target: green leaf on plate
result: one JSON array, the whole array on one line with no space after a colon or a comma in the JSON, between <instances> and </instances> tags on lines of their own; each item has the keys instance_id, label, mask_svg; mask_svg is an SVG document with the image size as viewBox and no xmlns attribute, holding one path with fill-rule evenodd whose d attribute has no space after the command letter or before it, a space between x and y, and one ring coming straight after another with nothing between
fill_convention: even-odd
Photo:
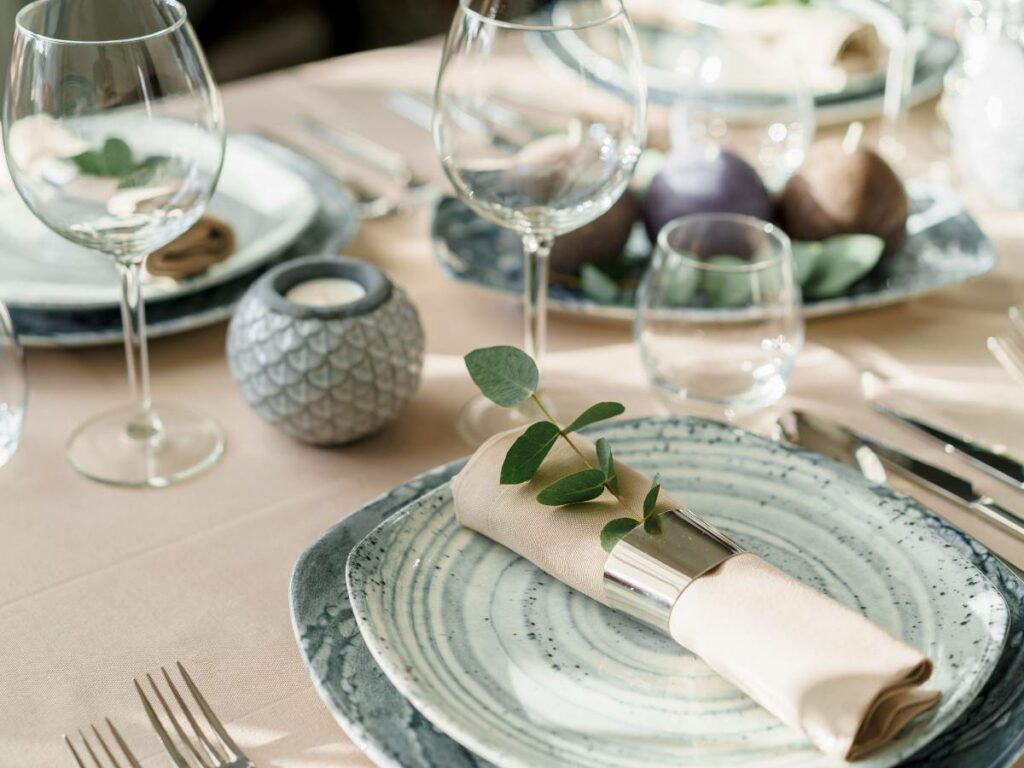
<instances>
[{"instance_id":1,"label":"green leaf on plate","mask_svg":"<svg viewBox=\"0 0 1024 768\"><path fill-rule=\"evenodd\" d=\"M589 501L598 497L604 492L605 474L599 469L588 469L565 476L554 482L538 494L537 499L541 504L552 506L558 506Z\"/></svg>"},{"instance_id":2,"label":"green leaf on plate","mask_svg":"<svg viewBox=\"0 0 1024 768\"><path fill-rule=\"evenodd\" d=\"M560 434L558 426L550 421L541 421L531 425L517 438L506 454L501 470L500 484L517 484L529 481L535 474L548 454Z\"/></svg>"},{"instance_id":3,"label":"green leaf on plate","mask_svg":"<svg viewBox=\"0 0 1024 768\"><path fill-rule=\"evenodd\" d=\"M465 356L465 363L471 377L481 391L483 395L498 405L505 407L514 407L523 403L536 392L539 381L539 370L531 357L517 348L509 346L497 346L474 350Z\"/></svg>"},{"instance_id":4,"label":"green leaf on plate","mask_svg":"<svg viewBox=\"0 0 1024 768\"><path fill-rule=\"evenodd\" d=\"M794 269L794 278L799 285L803 286L810 277L824 250L824 244L820 241L792 241L792 250Z\"/></svg>"},{"instance_id":5,"label":"green leaf on plate","mask_svg":"<svg viewBox=\"0 0 1024 768\"><path fill-rule=\"evenodd\" d=\"M655 512L660 491L660 475L656 475L648 492L645 497L643 504L643 516L645 520L651 517Z\"/></svg>"},{"instance_id":6,"label":"green leaf on plate","mask_svg":"<svg viewBox=\"0 0 1024 768\"><path fill-rule=\"evenodd\" d=\"M581 287L585 295L599 303L608 304L614 303L618 300L620 292L619 285L610 277L592 264L584 264L580 269Z\"/></svg>"},{"instance_id":7,"label":"green leaf on plate","mask_svg":"<svg viewBox=\"0 0 1024 768\"><path fill-rule=\"evenodd\" d=\"M610 552L615 545L627 534L639 525L639 521L632 518L624 517L611 520L603 528L600 534L600 539L603 550Z\"/></svg>"},{"instance_id":8,"label":"green leaf on plate","mask_svg":"<svg viewBox=\"0 0 1024 768\"><path fill-rule=\"evenodd\" d=\"M816 299L828 298L842 293L871 271L878 262L884 250L885 244L881 238L872 235L855 234L834 236L823 241L823 251L804 288L805 297Z\"/></svg>"},{"instance_id":9,"label":"green leaf on plate","mask_svg":"<svg viewBox=\"0 0 1024 768\"><path fill-rule=\"evenodd\" d=\"M619 403L610 401L600 402L588 408L567 426L563 431L567 434L578 430L584 427L597 422L615 417L624 413L625 409L623 405Z\"/></svg>"},{"instance_id":10,"label":"green leaf on plate","mask_svg":"<svg viewBox=\"0 0 1024 768\"><path fill-rule=\"evenodd\" d=\"M599 465L605 477L605 483L613 492L618 493L619 491L614 459L610 445L605 438L599 438L596 444L596 451Z\"/></svg>"},{"instance_id":11,"label":"green leaf on plate","mask_svg":"<svg viewBox=\"0 0 1024 768\"><path fill-rule=\"evenodd\" d=\"M652 514L644 520L644 528L645 532L651 535L659 535L662 531L661 517L660 514Z\"/></svg>"},{"instance_id":12,"label":"green leaf on plate","mask_svg":"<svg viewBox=\"0 0 1024 768\"><path fill-rule=\"evenodd\" d=\"M101 176L105 175L105 167L103 155L99 152L86 151L72 157L71 160L82 174Z\"/></svg>"},{"instance_id":13,"label":"green leaf on plate","mask_svg":"<svg viewBox=\"0 0 1024 768\"><path fill-rule=\"evenodd\" d=\"M702 287L708 298L709 304L714 307L736 307L748 302L752 293L752 281L751 274L743 268L750 262L737 256L723 254L710 257L706 260L707 264L726 268L719 271L707 270L703 276Z\"/></svg>"},{"instance_id":14,"label":"green leaf on plate","mask_svg":"<svg viewBox=\"0 0 1024 768\"><path fill-rule=\"evenodd\" d=\"M666 265L660 276L661 303L668 307L679 307L688 305L691 301L699 288L701 280L700 270L689 261L673 254L673 258Z\"/></svg>"},{"instance_id":15,"label":"green leaf on plate","mask_svg":"<svg viewBox=\"0 0 1024 768\"><path fill-rule=\"evenodd\" d=\"M105 175L117 177L125 176L135 168L131 149L125 141L115 137L106 140L102 151L105 170Z\"/></svg>"}]
</instances>

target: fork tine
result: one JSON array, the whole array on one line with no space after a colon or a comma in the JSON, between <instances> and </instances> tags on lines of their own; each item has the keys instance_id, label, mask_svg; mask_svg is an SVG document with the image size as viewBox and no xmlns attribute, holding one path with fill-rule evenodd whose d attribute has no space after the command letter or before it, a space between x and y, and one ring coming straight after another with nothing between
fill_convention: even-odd
<instances>
[{"instance_id":1,"label":"fork tine","mask_svg":"<svg viewBox=\"0 0 1024 768\"><path fill-rule=\"evenodd\" d=\"M121 768L120 764L109 748L102 736L95 726L96 725L91 725L91 729L103 750L106 754L114 768Z\"/></svg>"},{"instance_id":2,"label":"fork tine","mask_svg":"<svg viewBox=\"0 0 1024 768\"><path fill-rule=\"evenodd\" d=\"M183 713L193 731L209 753L212 759L216 762L220 763L227 762L228 758L222 755L220 751L214 746L199 727L188 706L180 694L176 686L165 668L161 666L161 671L165 680L169 687L179 707Z\"/></svg>"},{"instance_id":3,"label":"fork tine","mask_svg":"<svg viewBox=\"0 0 1024 768\"><path fill-rule=\"evenodd\" d=\"M1008 311L1008 315L1011 322L1018 334L1020 338L1024 339L1024 313L1019 306L1011 306Z\"/></svg>"},{"instance_id":4,"label":"fork tine","mask_svg":"<svg viewBox=\"0 0 1024 768\"><path fill-rule=\"evenodd\" d=\"M137 679L132 681L143 704L144 708L152 726L156 732L164 747L167 753L178 768L191 768L172 741L143 690Z\"/></svg>"},{"instance_id":5,"label":"fork tine","mask_svg":"<svg viewBox=\"0 0 1024 768\"><path fill-rule=\"evenodd\" d=\"M87 768L82 759L73 745L67 734L62 734L62 736L64 741L71 752L79 768Z\"/></svg>"},{"instance_id":6,"label":"fork tine","mask_svg":"<svg viewBox=\"0 0 1024 768\"><path fill-rule=\"evenodd\" d=\"M95 764L96 768L104 768L87 740L85 735L80 728L78 732L86 750Z\"/></svg>"},{"instance_id":7,"label":"fork tine","mask_svg":"<svg viewBox=\"0 0 1024 768\"><path fill-rule=\"evenodd\" d=\"M109 718L105 718L105 721L114 738L120 747L131 768L142 768L140 764L132 753L127 744L112 722Z\"/></svg>"},{"instance_id":8,"label":"fork tine","mask_svg":"<svg viewBox=\"0 0 1024 768\"><path fill-rule=\"evenodd\" d=\"M1008 338L1000 336L988 337L987 343L988 349L1008 374L1019 383L1024 384L1024 355L1011 344Z\"/></svg>"},{"instance_id":9,"label":"fork tine","mask_svg":"<svg viewBox=\"0 0 1024 768\"><path fill-rule=\"evenodd\" d=\"M242 760L247 759L242 751L230 736L207 702L198 689L182 663L178 661L176 665L192 695L196 701L211 727L217 734L224 744L233 752L236 759Z\"/></svg>"},{"instance_id":10,"label":"fork tine","mask_svg":"<svg viewBox=\"0 0 1024 768\"><path fill-rule=\"evenodd\" d=\"M170 721L180 740L194 756L202 768L212 768L197 748L187 736L164 697L156 685L151 675L147 673L147 678L151 688L161 705L164 712Z\"/></svg>"}]
</instances>

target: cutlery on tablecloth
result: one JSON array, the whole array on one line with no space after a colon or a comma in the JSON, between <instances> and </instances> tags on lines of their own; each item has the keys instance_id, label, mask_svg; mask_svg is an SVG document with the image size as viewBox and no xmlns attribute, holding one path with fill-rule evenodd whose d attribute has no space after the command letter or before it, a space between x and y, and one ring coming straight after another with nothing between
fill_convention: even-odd
<instances>
[{"instance_id":1,"label":"cutlery on tablecloth","mask_svg":"<svg viewBox=\"0 0 1024 768\"><path fill-rule=\"evenodd\" d=\"M798 411L780 421L781 432L789 441L843 462L858 469L869 479L880 484L887 482L887 468L957 503L964 508L998 525L1019 538L1024 539L1024 517L978 492L969 480L939 467L917 459L899 450L823 417L811 415Z\"/></svg>"},{"instance_id":2,"label":"cutlery on tablecloth","mask_svg":"<svg viewBox=\"0 0 1024 768\"><path fill-rule=\"evenodd\" d=\"M987 340L987 347L992 355L1008 374L1020 384L1024 384L1024 310L1016 306L1011 306L1007 313L1014 332L1010 335L1004 335L990 336Z\"/></svg>"},{"instance_id":3,"label":"cutlery on tablecloth","mask_svg":"<svg viewBox=\"0 0 1024 768\"><path fill-rule=\"evenodd\" d=\"M138 679L134 680L136 689L151 723L172 762L179 768L191 768L191 758L186 759L185 754L190 754L202 768L255 768L228 733L203 696L182 664L178 662L176 666L207 724L207 729L202 728L165 668L161 668L162 675L194 738L187 734L151 675L145 675L153 692L178 741L169 733Z\"/></svg>"},{"instance_id":4,"label":"cutlery on tablecloth","mask_svg":"<svg viewBox=\"0 0 1024 768\"><path fill-rule=\"evenodd\" d=\"M462 129L474 133L491 133L502 143L515 150L530 142L541 138L545 135L542 129L524 119L514 111L495 103L479 105L479 115L460 113L457 118ZM434 105L432 100L406 91L392 90L387 93L384 100L385 106L394 113L428 132L432 132Z\"/></svg>"},{"instance_id":5,"label":"cutlery on tablecloth","mask_svg":"<svg viewBox=\"0 0 1024 768\"><path fill-rule=\"evenodd\" d=\"M954 433L895 409L874 403L875 410L917 430L943 445L946 452L961 456L988 474L1017 489L1024 489L1024 464L1006 452L1005 447L987 445L968 435Z\"/></svg>"},{"instance_id":6,"label":"cutlery on tablecloth","mask_svg":"<svg viewBox=\"0 0 1024 768\"><path fill-rule=\"evenodd\" d=\"M99 745L99 750L94 749L85 733L80 728L78 733L85 751L90 757L94 768L106 768L96 752L100 751L105 754L109 760L110 768L120 768L121 764L108 744L94 724L89 727ZM116 743L120 748L130 768L141 768L140 764L117 729L109 718L104 719ZM88 768L68 735L64 733L63 738L75 761L79 768Z\"/></svg>"},{"instance_id":7,"label":"cutlery on tablecloth","mask_svg":"<svg viewBox=\"0 0 1024 768\"><path fill-rule=\"evenodd\" d=\"M436 197L436 190L430 182L415 173L406 160L397 152L351 131L331 126L313 117L305 116L300 119L300 124L303 129L326 145L368 165L398 181L403 188L406 200L416 202Z\"/></svg>"}]
</instances>

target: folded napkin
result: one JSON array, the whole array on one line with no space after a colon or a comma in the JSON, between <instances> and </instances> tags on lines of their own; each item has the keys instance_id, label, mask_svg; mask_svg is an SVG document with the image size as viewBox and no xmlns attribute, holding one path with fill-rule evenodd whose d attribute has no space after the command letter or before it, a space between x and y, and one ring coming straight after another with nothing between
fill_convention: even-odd
<instances>
[{"instance_id":1,"label":"folded napkin","mask_svg":"<svg viewBox=\"0 0 1024 768\"><path fill-rule=\"evenodd\" d=\"M800 730L826 755L853 761L886 744L912 718L936 704L941 694L920 689L933 670L930 660L861 616L790 577L751 553L740 553L695 579L685 588L670 612L669 632L674 640L703 659L709 666L790 727ZM604 565L608 555L601 547L598 535L606 522L625 513L608 492L596 500L559 509L538 504L536 493L558 478L581 468L581 460L560 440L532 481L521 485L499 485L499 473L504 457L520 430L498 434L480 447L452 484L457 521L520 554L557 579L605 604ZM642 498L650 482L627 466L616 464L620 487L624 498ZM574 435L580 449L598 467L592 443ZM662 511L680 506L663 492L659 505Z\"/></svg>"},{"instance_id":2,"label":"folded napkin","mask_svg":"<svg viewBox=\"0 0 1024 768\"><path fill-rule=\"evenodd\" d=\"M235 238L233 230L226 222L209 215L203 215L189 230L167 245L151 254L146 261L146 269L152 275L180 280L200 274L215 264L225 260L235 251Z\"/></svg>"}]
</instances>

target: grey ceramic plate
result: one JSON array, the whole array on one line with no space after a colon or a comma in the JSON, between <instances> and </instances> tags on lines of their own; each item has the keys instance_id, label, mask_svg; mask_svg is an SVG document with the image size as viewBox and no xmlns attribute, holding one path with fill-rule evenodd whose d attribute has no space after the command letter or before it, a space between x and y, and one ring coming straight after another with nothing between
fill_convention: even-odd
<instances>
[{"instance_id":1,"label":"grey ceramic plate","mask_svg":"<svg viewBox=\"0 0 1024 768\"><path fill-rule=\"evenodd\" d=\"M147 326L150 337L159 337L196 329L227 319L237 302L253 280L271 266L284 260L316 253L337 253L351 240L360 225L355 200L342 185L312 160L288 148L251 134L234 134L235 141L244 143L303 179L315 192L317 209L309 224L273 259L261 260L239 275L216 285L181 297L146 303ZM119 311L115 308L87 308L79 310L11 307L13 323L23 343L29 346L87 346L122 342L122 329Z\"/></svg>"},{"instance_id":2,"label":"grey ceramic plate","mask_svg":"<svg viewBox=\"0 0 1024 768\"><path fill-rule=\"evenodd\" d=\"M634 19L642 55L650 100L661 105L673 105L688 86L673 70L680 54L694 44L678 31L666 25ZM882 114L884 99L884 75L855 78L840 90L814 93L815 117L818 125L831 125L872 118ZM617 67L613 61L588 48L583 38L572 32L562 34L537 36L534 48L548 53L562 65L586 70L599 82L614 90L621 86ZM952 38L931 33L919 54L909 96L910 104L915 105L935 96L942 91L944 75L958 55L958 46ZM884 43L890 47L901 32L901 22L886 8L870 0L837 0L836 4L852 16L862 18L875 25ZM742 114L745 109L757 108L757 94L736 93L735 114ZM556 4L554 15L556 21L566 22L568 14Z\"/></svg>"},{"instance_id":3,"label":"grey ceramic plate","mask_svg":"<svg viewBox=\"0 0 1024 768\"><path fill-rule=\"evenodd\" d=\"M912 212L907 223L907 238L902 248L839 296L805 301L804 312L807 317L828 316L890 305L975 278L991 270L998 262L994 247L956 195L946 187L923 183L908 184ZM522 291L522 252L518 236L478 216L456 198L444 197L436 205L432 227L435 256L444 269L457 279L498 291L519 295ZM613 319L632 320L634 312L629 295L616 303L601 303L583 293L579 288L554 278L549 287L549 306L568 312ZM642 271L643 257L650 253L651 245L642 226L636 226L627 249Z\"/></svg>"},{"instance_id":4,"label":"grey ceramic plate","mask_svg":"<svg viewBox=\"0 0 1024 768\"><path fill-rule=\"evenodd\" d=\"M365 534L408 504L442 487L464 462L458 461L403 484L357 511L325 534L300 558L293 573L291 592L293 622L307 666L321 696L345 730L378 764L392 768L467 768L488 765L432 726L389 682L372 659L356 627L344 577L345 563L351 549ZM980 768L1009 766L1024 747L1024 585L982 547L919 508L917 504L882 488L875 488L880 503L904 510L920 520L922 528L942 538L950 550L971 561L1000 591L1010 608L1009 640L988 683L959 718L924 749L903 764L944 768ZM651 420L647 419L591 431L592 436L632 429L670 429L679 432L722 429L696 420ZM867 483L849 470L815 456L813 461L832 470L852 485L867 488Z\"/></svg>"}]
</instances>

